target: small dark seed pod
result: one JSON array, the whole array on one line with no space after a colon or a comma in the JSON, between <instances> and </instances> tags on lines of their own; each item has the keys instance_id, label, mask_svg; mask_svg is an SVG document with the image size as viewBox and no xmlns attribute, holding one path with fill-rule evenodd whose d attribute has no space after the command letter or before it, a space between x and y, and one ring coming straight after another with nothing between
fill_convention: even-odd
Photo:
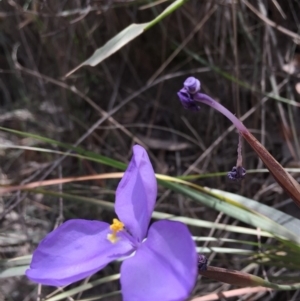
<instances>
[{"instance_id":1,"label":"small dark seed pod","mask_svg":"<svg viewBox=\"0 0 300 301\"><path fill-rule=\"evenodd\" d=\"M204 255L200 254L198 254L198 270L201 271L206 271L207 269L207 264L208 260L207 259Z\"/></svg>"},{"instance_id":2,"label":"small dark seed pod","mask_svg":"<svg viewBox=\"0 0 300 301\"><path fill-rule=\"evenodd\" d=\"M231 171L230 172L229 171L227 175L229 179L234 181L241 180L245 177L246 173L246 169L241 166L236 166L238 167L233 167Z\"/></svg>"}]
</instances>

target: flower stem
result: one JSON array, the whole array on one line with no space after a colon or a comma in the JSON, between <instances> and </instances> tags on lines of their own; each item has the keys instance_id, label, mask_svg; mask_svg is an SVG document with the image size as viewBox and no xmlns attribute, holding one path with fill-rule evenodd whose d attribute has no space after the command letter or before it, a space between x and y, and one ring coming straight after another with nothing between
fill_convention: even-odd
<instances>
[{"instance_id":1,"label":"flower stem","mask_svg":"<svg viewBox=\"0 0 300 301\"><path fill-rule=\"evenodd\" d=\"M222 105L207 95L202 93L196 93L193 98L193 100L206 104L217 110L229 119L237 129L238 131L242 133L246 133L249 132L248 130L238 118L226 108Z\"/></svg>"},{"instance_id":2,"label":"flower stem","mask_svg":"<svg viewBox=\"0 0 300 301\"><path fill-rule=\"evenodd\" d=\"M242 137L240 133L239 135L239 139L237 151L238 154L236 166L242 166Z\"/></svg>"}]
</instances>

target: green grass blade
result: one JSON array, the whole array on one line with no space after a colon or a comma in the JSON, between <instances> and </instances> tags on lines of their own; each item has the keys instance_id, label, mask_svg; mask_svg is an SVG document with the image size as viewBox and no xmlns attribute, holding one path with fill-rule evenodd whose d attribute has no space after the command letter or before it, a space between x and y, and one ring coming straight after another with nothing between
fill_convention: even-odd
<instances>
[{"instance_id":1,"label":"green grass blade","mask_svg":"<svg viewBox=\"0 0 300 301\"><path fill-rule=\"evenodd\" d=\"M4 268L5 267L13 267L17 266L28 265L31 261L32 256L30 255L24 255L26 256L22 256L10 259L0 260L0 269Z\"/></svg>"},{"instance_id":2,"label":"green grass blade","mask_svg":"<svg viewBox=\"0 0 300 301\"><path fill-rule=\"evenodd\" d=\"M227 254L246 255L251 255L256 254L256 251L243 249L234 248L216 247L198 247L196 248L198 253L210 253L215 252L213 253Z\"/></svg>"},{"instance_id":3,"label":"green grass blade","mask_svg":"<svg viewBox=\"0 0 300 301\"><path fill-rule=\"evenodd\" d=\"M29 265L24 265L26 266L9 267L5 268L2 269L0 266L0 279L17 276L21 276L25 274L25 272L29 267Z\"/></svg>"},{"instance_id":4,"label":"green grass blade","mask_svg":"<svg viewBox=\"0 0 300 301\"><path fill-rule=\"evenodd\" d=\"M87 151L79 147L75 147L69 144L65 143L38 135L15 130L3 127L0 126L0 130L26 137L32 138L38 141L58 146L68 150L71 150L81 155L85 158L89 160L104 164L108 166L114 167L122 170L126 170L125 169L127 165L121 162L112 159L105 156L100 155L93 152Z\"/></svg>"},{"instance_id":5,"label":"green grass blade","mask_svg":"<svg viewBox=\"0 0 300 301\"><path fill-rule=\"evenodd\" d=\"M159 181L162 185L175 191L183 194L209 207L213 208L226 214L236 219L253 226L262 229L271 233L276 236L286 239L290 240L300 245L300 237L291 232L284 227L269 219L262 216L256 215L253 213L228 203L224 202L217 198L209 195L206 195L188 187L182 185L164 181Z\"/></svg>"},{"instance_id":6,"label":"green grass blade","mask_svg":"<svg viewBox=\"0 0 300 301\"><path fill-rule=\"evenodd\" d=\"M226 243L241 244L246 245L253 246L257 248L260 247L260 248L264 248L264 247L268 248L269 245L263 244L258 243L260 242L249 241L236 239L232 239L219 237L218 238L212 237L202 236L204 237L193 237L193 240L196 242L205 242Z\"/></svg>"},{"instance_id":7,"label":"green grass blade","mask_svg":"<svg viewBox=\"0 0 300 301\"><path fill-rule=\"evenodd\" d=\"M218 194L221 199L223 195L224 196L234 200L268 217L277 223L283 226L296 235L300 237L300 220L289 215L283 212L271 207L251 199L232 193L216 189L210 189L208 190L214 193L214 194Z\"/></svg>"},{"instance_id":8,"label":"green grass blade","mask_svg":"<svg viewBox=\"0 0 300 301\"><path fill-rule=\"evenodd\" d=\"M181 222L187 225L191 226L207 228L212 229L216 229L230 232L246 234L253 235L257 236L258 234L264 237L275 237L268 232L264 231L258 231L254 229L238 226L217 223L198 219L195 219L187 217L175 216L171 214L154 211L152 217L155 219L168 219ZM35 189L33 190L28 190L34 193L40 193L53 196L60 197L64 198L65 200L85 202L99 206L106 209L114 210L114 203L102 200L65 193L61 193L42 189Z\"/></svg>"},{"instance_id":9,"label":"green grass blade","mask_svg":"<svg viewBox=\"0 0 300 301\"><path fill-rule=\"evenodd\" d=\"M152 21L140 24L132 24L124 29L111 39L105 44L94 52L94 54L78 66L66 74L65 77L67 77L76 71L80 68L87 65L95 66L116 52L131 41L156 24L186 2L186 0L176 0L170 5L159 15Z\"/></svg>"},{"instance_id":10,"label":"green grass blade","mask_svg":"<svg viewBox=\"0 0 300 301\"><path fill-rule=\"evenodd\" d=\"M93 288L99 285L113 281L117 280L120 278L120 274L114 274L116 275L107 276L89 283L86 283L82 285L77 286L77 287L64 292L44 300L48 301L58 301L64 299L65 299L74 295Z\"/></svg>"},{"instance_id":11,"label":"green grass blade","mask_svg":"<svg viewBox=\"0 0 300 301\"><path fill-rule=\"evenodd\" d=\"M29 266L32 257L31 255L27 255L25 256L17 257L12 259L2 260L0 260L0 279L2 278L6 278L15 276L19 276L24 275L26 270Z\"/></svg>"}]
</instances>

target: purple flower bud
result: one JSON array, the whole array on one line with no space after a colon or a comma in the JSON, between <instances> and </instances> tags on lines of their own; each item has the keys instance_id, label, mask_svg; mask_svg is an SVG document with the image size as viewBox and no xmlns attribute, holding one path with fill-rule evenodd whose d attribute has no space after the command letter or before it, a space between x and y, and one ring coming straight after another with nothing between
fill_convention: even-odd
<instances>
[{"instance_id":1,"label":"purple flower bud","mask_svg":"<svg viewBox=\"0 0 300 301\"><path fill-rule=\"evenodd\" d=\"M207 259L204 255L200 254L198 254L198 270L201 271L206 271L207 269L207 264L208 260Z\"/></svg>"},{"instance_id":2,"label":"purple flower bud","mask_svg":"<svg viewBox=\"0 0 300 301\"><path fill-rule=\"evenodd\" d=\"M229 179L234 181L241 180L245 177L246 173L246 169L241 166L236 166L238 167L233 167L231 171L230 172L229 171L227 175Z\"/></svg>"},{"instance_id":3,"label":"purple flower bud","mask_svg":"<svg viewBox=\"0 0 300 301\"><path fill-rule=\"evenodd\" d=\"M177 94L184 108L187 109L194 111L199 111L200 109L200 108L197 103L193 100L192 95L188 93L188 91L184 88L177 93Z\"/></svg>"},{"instance_id":4,"label":"purple flower bud","mask_svg":"<svg viewBox=\"0 0 300 301\"><path fill-rule=\"evenodd\" d=\"M199 92L201 84L199 80L193 77L190 77L185 80L184 84L184 88L179 91L178 95L184 107L191 110L198 111L199 107L195 103L203 103L210 106L214 109L218 111L228 118L241 133L248 133L248 130L239 119L221 104L217 102L212 98L205 94Z\"/></svg>"},{"instance_id":5,"label":"purple flower bud","mask_svg":"<svg viewBox=\"0 0 300 301\"><path fill-rule=\"evenodd\" d=\"M185 89L191 94L194 94L200 91L201 85L199 80L194 77L189 77L185 80L184 85Z\"/></svg>"}]
</instances>

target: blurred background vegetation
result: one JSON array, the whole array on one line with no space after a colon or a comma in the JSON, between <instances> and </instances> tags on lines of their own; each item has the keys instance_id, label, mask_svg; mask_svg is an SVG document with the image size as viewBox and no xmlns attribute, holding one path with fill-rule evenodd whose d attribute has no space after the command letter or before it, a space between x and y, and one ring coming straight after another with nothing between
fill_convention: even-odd
<instances>
[{"instance_id":1,"label":"blurred background vegetation","mask_svg":"<svg viewBox=\"0 0 300 301\"><path fill-rule=\"evenodd\" d=\"M193 175L202 176L192 181L196 184L229 192L254 200L299 218L300 211L269 174L251 148L244 144L243 161L248 173L243 182L230 182L225 175L235 165L238 136L228 120L217 112L203 105L199 113L184 111L176 95L186 77L191 75L200 79L203 91L235 113L258 139L283 166L292 169L294 177L299 181L300 155L299 139L300 125L300 2L296 0L190 0L171 14L95 67L85 66L66 78L66 74L85 60L120 31L131 24L151 21L173 1L101 0L1 0L0 6L0 126L24 133L0 130L0 182L2 186L18 185L50 179L57 179L56 185L35 191L19 190L0 196L0 259L6 260L31 254L39 241L50 231L64 220L72 218L96 219L110 221L114 216L110 208L98 204L96 200L114 201L114 193L118 179L101 179L61 184L59 178L86 176L114 172L119 170L89 159L102 155L126 163L131 155L132 145L139 143L147 149L157 173L173 176ZM253 229L247 224L192 200L187 196L160 186L156 211L183 217L226 225L236 226L235 231L199 226L191 227L192 234L201 238L198 245L209 248L206 255L215 266L247 271L270 280L283 274L291 257L282 262L263 265L258 259L274 252L275 258L281 247L277 240L258 234L252 235L237 231L240 227ZM15 277L2 276L0 280L0 300L41 300L54 290L49 288L39 288L17 273ZM102 300L102 295L120 289L117 280L68 296L64 300ZM300 300L299 291L283 292L258 291L233 300ZM205 279L199 280L194 292L195 296L230 290L231 286ZM291 269L280 281L290 278L299 281L299 259L295 256ZM87 159L60 153L72 149L55 141L71 145L85 151ZM119 272L119 263L112 263L91 280ZM105 300L120 300L120 296L109 296ZM218 252L211 247L223 247Z\"/></svg>"}]
</instances>

